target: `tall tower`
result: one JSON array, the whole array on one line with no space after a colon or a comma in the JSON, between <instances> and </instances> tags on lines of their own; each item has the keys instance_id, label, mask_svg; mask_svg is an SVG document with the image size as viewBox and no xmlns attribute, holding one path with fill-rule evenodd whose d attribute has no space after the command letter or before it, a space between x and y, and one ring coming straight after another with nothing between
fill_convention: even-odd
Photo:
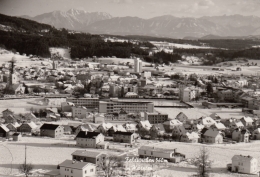
<instances>
[{"instance_id":1,"label":"tall tower","mask_svg":"<svg viewBox=\"0 0 260 177\"><path fill-rule=\"evenodd\" d=\"M11 61L9 61L11 64L10 68L9 71L10 69L9 78L7 84L10 85L16 84L17 82L17 77L15 73L14 74L14 69L16 61L16 58L14 57L12 57Z\"/></svg>"},{"instance_id":2,"label":"tall tower","mask_svg":"<svg viewBox=\"0 0 260 177\"><path fill-rule=\"evenodd\" d=\"M142 62L139 58L135 58L137 59L134 59L134 72L142 72Z\"/></svg>"}]
</instances>

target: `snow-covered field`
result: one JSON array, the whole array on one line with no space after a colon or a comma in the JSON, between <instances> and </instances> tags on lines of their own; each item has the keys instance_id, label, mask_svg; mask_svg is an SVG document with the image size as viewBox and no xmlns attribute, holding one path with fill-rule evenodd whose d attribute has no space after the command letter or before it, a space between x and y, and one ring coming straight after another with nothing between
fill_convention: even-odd
<instances>
[{"instance_id":1,"label":"snow-covered field","mask_svg":"<svg viewBox=\"0 0 260 177\"><path fill-rule=\"evenodd\" d=\"M198 46L187 44L181 44L173 43L163 42L151 41L149 42L158 47L164 46L167 46L177 48L192 49L209 49L213 47L203 46Z\"/></svg>"},{"instance_id":2,"label":"snow-covered field","mask_svg":"<svg viewBox=\"0 0 260 177\"><path fill-rule=\"evenodd\" d=\"M67 136L60 139L56 139L44 137L22 137L22 140L18 142L13 142L11 141L0 143L0 176L12 174L12 177L19 173L18 170L19 165L24 162L25 154L25 143L27 146L27 163L32 163L34 167L34 170L52 170L56 169L57 165L66 159L71 159L71 154L76 150L82 150L82 148L75 147L75 140L73 140L73 136ZM185 154L187 158L194 158L198 153L201 147L203 146L207 147L210 152L210 160L213 160L212 168L214 176L222 176L226 177L231 176L239 176L236 174L228 173L226 169L226 164L231 163L232 156L238 154L255 156L260 162L260 141L254 141L250 143L205 145L197 143L193 144L177 142L164 142L156 143L156 141L150 141L140 140L139 144L133 148L129 148L125 149L123 145L118 144L112 145L116 149L121 149L121 152L118 152L110 150L99 150L115 154L120 154L126 151L136 155L138 147L145 144L149 144L155 147L163 147L169 149L177 148L177 152ZM196 169L187 163L183 162L179 164L170 164L166 167L154 173L162 177L185 177L196 173ZM240 175L240 177L247 176L249 175Z\"/></svg>"}]
</instances>

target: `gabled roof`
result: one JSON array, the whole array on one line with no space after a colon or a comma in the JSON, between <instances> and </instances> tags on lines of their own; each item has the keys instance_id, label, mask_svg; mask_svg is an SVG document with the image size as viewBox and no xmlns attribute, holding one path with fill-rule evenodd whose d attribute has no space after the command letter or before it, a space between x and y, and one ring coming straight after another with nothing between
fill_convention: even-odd
<instances>
[{"instance_id":1,"label":"gabled roof","mask_svg":"<svg viewBox=\"0 0 260 177\"><path fill-rule=\"evenodd\" d=\"M102 133L96 132L88 132L80 131L76 137L77 138L83 138L94 139L99 135L101 134L102 136Z\"/></svg>"},{"instance_id":2,"label":"gabled roof","mask_svg":"<svg viewBox=\"0 0 260 177\"><path fill-rule=\"evenodd\" d=\"M204 133L204 136L215 137L221 133L217 130L209 129Z\"/></svg>"},{"instance_id":3,"label":"gabled roof","mask_svg":"<svg viewBox=\"0 0 260 177\"><path fill-rule=\"evenodd\" d=\"M9 132L9 130L4 124L0 124L0 128L2 128L5 132Z\"/></svg>"},{"instance_id":4,"label":"gabled roof","mask_svg":"<svg viewBox=\"0 0 260 177\"><path fill-rule=\"evenodd\" d=\"M161 131L165 132L165 128L164 128L163 124L154 124L151 129L153 129L153 128L159 131Z\"/></svg>"},{"instance_id":5,"label":"gabled roof","mask_svg":"<svg viewBox=\"0 0 260 177\"><path fill-rule=\"evenodd\" d=\"M18 136L22 134L18 132L16 133L14 133L13 136Z\"/></svg>"},{"instance_id":6,"label":"gabled roof","mask_svg":"<svg viewBox=\"0 0 260 177\"><path fill-rule=\"evenodd\" d=\"M67 167L75 169L82 169L86 166L95 166L95 165L91 163L76 161L70 160L66 160L60 164L58 165L61 167Z\"/></svg>"},{"instance_id":7,"label":"gabled roof","mask_svg":"<svg viewBox=\"0 0 260 177\"><path fill-rule=\"evenodd\" d=\"M243 117L239 120L243 120L248 123L252 123L253 121L254 120L250 117L244 117L246 116Z\"/></svg>"},{"instance_id":8,"label":"gabled roof","mask_svg":"<svg viewBox=\"0 0 260 177\"><path fill-rule=\"evenodd\" d=\"M7 109L2 112L4 113L5 112L9 112L13 113L14 112L8 109Z\"/></svg>"},{"instance_id":9,"label":"gabled roof","mask_svg":"<svg viewBox=\"0 0 260 177\"><path fill-rule=\"evenodd\" d=\"M50 124L44 123L40 128L41 130L45 129L46 130L55 130L61 125L54 124Z\"/></svg>"},{"instance_id":10,"label":"gabled roof","mask_svg":"<svg viewBox=\"0 0 260 177\"><path fill-rule=\"evenodd\" d=\"M129 132L124 132L118 131L113 134L121 135L130 136L135 133Z\"/></svg>"},{"instance_id":11,"label":"gabled roof","mask_svg":"<svg viewBox=\"0 0 260 177\"><path fill-rule=\"evenodd\" d=\"M252 159L256 159L254 157L250 156L234 155L232 158L232 162L234 160L243 162L246 161L251 161Z\"/></svg>"}]
</instances>

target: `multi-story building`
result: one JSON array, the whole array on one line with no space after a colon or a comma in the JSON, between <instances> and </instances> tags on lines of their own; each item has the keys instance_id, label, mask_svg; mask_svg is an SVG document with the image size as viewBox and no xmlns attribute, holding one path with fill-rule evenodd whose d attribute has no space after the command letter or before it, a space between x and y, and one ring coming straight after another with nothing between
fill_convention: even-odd
<instances>
[{"instance_id":1,"label":"multi-story building","mask_svg":"<svg viewBox=\"0 0 260 177\"><path fill-rule=\"evenodd\" d=\"M254 99L254 98L247 96L242 98L241 97L241 101L244 107L247 108L252 109L254 104L253 105Z\"/></svg>"},{"instance_id":2,"label":"multi-story building","mask_svg":"<svg viewBox=\"0 0 260 177\"><path fill-rule=\"evenodd\" d=\"M76 107L72 107L72 117L75 118L83 119L86 118L87 110L87 108L83 106L74 106Z\"/></svg>"},{"instance_id":3,"label":"multi-story building","mask_svg":"<svg viewBox=\"0 0 260 177\"><path fill-rule=\"evenodd\" d=\"M104 135L102 133L96 132L87 132L81 131L81 133L80 131L76 137L76 146L88 148L97 148L99 143L104 143Z\"/></svg>"},{"instance_id":4,"label":"multi-story building","mask_svg":"<svg viewBox=\"0 0 260 177\"><path fill-rule=\"evenodd\" d=\"M64 135L64 127L60 125L52 124L45 124L47 123L43 124L40 128L40 134L41 136L45 136L55 138L60 137Z\"/></svg>"},{"instance_id":5,"label":"multi-story building","mask_svg":"<svg viewBox=\"0 0 260 177\"><path fill-rule=\"evenodd\" d=\"M97 98L77 98L69 97L71 98L67 98L66 101L69 102L73 103L77 106L83 106L87 108L98 108L99 104L99 99Z\"/></svg>"},{"instance_id":6,"label":"multi-story building","mask_svg":"<svg viewBox=\"0 0 260 177\"><path fill-rule=\"evenodd\" d=\"M197 97L199 92L198 93L198 89L184 86L185 85L181 85L179 88L179 96L180 100L184 102L188 102L193 100Z\"/></svg>"},{"instance_id":7,"label":"multi-story building","mask_svg":"<svg viewBox=\"0 0 260 177\"><path fill-rule=\"evenodd\" d=\"M164 122L168 120L168 114L164 114L153 112L154 113L145 112L144 115L145 120L147 120L152 124L164 123Z\"/></svg>"},{"instance_id":8,"label":"multi-story building","mask_svg":"<svg viewBox=\"0 0 260 177\"><path fill-rule=\"evenodd\" d=\"M134 58L134 72L140 72L138 73L142 72L142 60L141 62L140 58L136 58L135 60Z\"/></svg>"},{"instance_id":9,"label":"multi-story building","mask_svg":"<svg viewBox=\"0 0 260 177\"><path fill-rule=\"evenodd\" d=\"M234 172L240 173L255 174L258 172L258 160L255 158L251 156L234 155L232 158L232 169L230 169Z\"/></svg>"},{"instance_id":10,"label":"multi-story building","mask_svg":"<svg viewBox=\"0 0 260 177\"><path fill-rule=\"evenodd\" d=\"M96 166L94 164L90 163L77 161L69 160L65 160L65 161L60 164L59 163L60 171L60 176L63 177L82 177L91 176L95 176L96 172Z\"/></svg>"},{"instance_id":11,"label":"multi-story building","mask_svg":"<svg viewBox=\"0 0 260 177\"><path fill-rule=\"evenodd\" d=\"M131 144L135 142L134 135L134 133L130 132L126 132L118 131L113 134L113 138L114 142L129 143Z\"/></svg>"},{"instance_id":12,"label":"multi-story building","mask_svg":"<svg viewBox=\"0 0 260 177\"><path fill-rule=\"evenodd\" d=\"M99 112L102 113L111 113L118 112L122 109L126 111L128 113L145 112L153 112L154 110L154 106L153 102L136 101L136 102L124 100L112 99L109 101L100 101L99 104Z\"/></svg>"}]
</instances>

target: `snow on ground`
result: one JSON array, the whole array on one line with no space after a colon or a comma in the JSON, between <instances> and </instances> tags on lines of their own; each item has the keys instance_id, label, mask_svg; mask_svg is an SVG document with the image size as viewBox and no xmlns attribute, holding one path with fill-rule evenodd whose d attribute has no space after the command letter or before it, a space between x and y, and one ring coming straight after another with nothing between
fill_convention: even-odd
<instances>
[{"instance_id":1,"label":"snow on ground","mask_svg":"<svg viewBox=\"0 0 260 177\"><path fill-rule=\"evenodd\" d=\"M203 46L198 46L187 44L179 44L175 43L161 42L151 41L149 42L158 47L164 46L167 46L177 48L192 49L209 49L213 47Z\"/></svg>"},{"instance_id":2,"label":"snow on ground","mask_svg":"<svg viewBox=\"0 0 260 177\"><path fill-rule=\"evenodd\" d=\"M71 59L70 52L70 50L66 48L59 48L51 47L53 48L49 48L49 49L52 55L54 53L59 53L59 55L66 59Z\"/></svg>"}]
</instances>

